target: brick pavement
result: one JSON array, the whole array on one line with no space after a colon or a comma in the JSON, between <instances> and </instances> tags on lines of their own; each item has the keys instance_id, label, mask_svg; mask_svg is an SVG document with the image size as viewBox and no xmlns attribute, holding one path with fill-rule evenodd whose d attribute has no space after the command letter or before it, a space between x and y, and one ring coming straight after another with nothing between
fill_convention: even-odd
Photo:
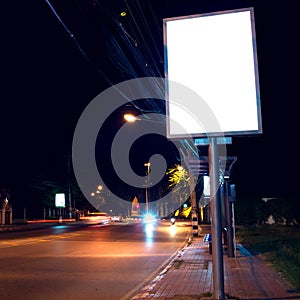
<instances>
[{"instance_id":1,"label":"brick pavement","mask_svg":"<svg viewBox=\"0 0 300 300\"><path fill-rule=\"evenodd\" d=\"M207 243L203 242L203 236L193 238L192 243L181 250L176 257L154 280L131 299L136 300L148 299L153 298L159 300L171 299L178 300L201 299L212 299L213 288L212 259ZM279 273L274 270L271 265L262 260L259 256L253 256L245 249L240 245L238 245L235 258L228 258L224 252L224 286L226 298L231 299L266 300L277 299L283 300L300 299L300 292L292 288Z\"/></svg>"}]
</instances>

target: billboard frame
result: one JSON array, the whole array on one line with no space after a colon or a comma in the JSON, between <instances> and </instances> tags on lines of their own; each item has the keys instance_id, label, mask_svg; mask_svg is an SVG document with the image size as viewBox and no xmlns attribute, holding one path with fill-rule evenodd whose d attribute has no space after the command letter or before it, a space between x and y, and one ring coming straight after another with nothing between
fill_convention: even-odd
<instances>
[{"instance_id":1,"label":"billboard frame","mask_svg":"<svg viewBox=\"0 0 300 300\"><path fill-rule=\"evenodd\" d=\"M254 16L254 7L246 7L248 8L243 8L199 14L182 16L163 19L163 29L164 49L165 63L164 68L166 81L165 85L166 107L166 116L167 138L171 139L194 138L201 138L226 136L227 137L235 136L254 135L262 133L262 124L261 109L260 92L259 83L258 64L257 53L256 38ZM253 106L255 100L256 112L256 119L255 121L257 128L246 130L235 130L221 131L223 130L211 131L193 132L175 133L171 132L171 125L172 118L170 115L170 107L169 90L170 86L169 71L168 50L168 26L169 22L191 19L213 16L217 16L227 14L238 13L241 12L250 12L250 20L252 44L253 61L254 85L256 99L251 99ZM238 115L237 111L236 115Z\"/></svg>"}]
</instances>

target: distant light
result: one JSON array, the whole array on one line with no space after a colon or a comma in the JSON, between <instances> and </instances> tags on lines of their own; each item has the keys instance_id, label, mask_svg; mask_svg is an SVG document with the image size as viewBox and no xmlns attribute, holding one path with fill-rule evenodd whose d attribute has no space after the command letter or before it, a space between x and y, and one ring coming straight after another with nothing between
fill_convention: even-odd
<instances>
[{"instance_id":1,"label":"distant light","mask_svg":"<svg viewBox=\"0 0 300 300\"><path fill-rule=\"evenodd\" d=\"M126 17L126 12L124 11L120 13L120 16L124 17L125 15Z\"/></svg>"},{"instance_id":2,"label":"distant light","mask_svg":"<svg viewBox=\"0 0 300 300\"><path fill-rule=\"evenodd\" d=\"M146 223L151 223L156 221L155 217L151 214L148 214L144 215L143 221Z\"/></svg>"}]
</instances>

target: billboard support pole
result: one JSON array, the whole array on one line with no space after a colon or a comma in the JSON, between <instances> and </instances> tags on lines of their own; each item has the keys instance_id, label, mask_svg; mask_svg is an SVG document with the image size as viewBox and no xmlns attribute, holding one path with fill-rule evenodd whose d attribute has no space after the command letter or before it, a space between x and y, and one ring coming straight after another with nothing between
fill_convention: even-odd
<instances>
[{"instance_id":1,"label":"billboard support pole","mask_svg":"<svg viewBox=\"0 0 300 300\"><path fill-rule=\"evenodd\" d=\"M215 299L224 300L224 273L223 258L222 235L221 205L219 189L219 156L218 151L217 138L213 137L210 139L209 152L209 164L211 205L212 207L211 229L212 239L212 249L213 271L213 290Z\"/></svg>"}]
</instances>

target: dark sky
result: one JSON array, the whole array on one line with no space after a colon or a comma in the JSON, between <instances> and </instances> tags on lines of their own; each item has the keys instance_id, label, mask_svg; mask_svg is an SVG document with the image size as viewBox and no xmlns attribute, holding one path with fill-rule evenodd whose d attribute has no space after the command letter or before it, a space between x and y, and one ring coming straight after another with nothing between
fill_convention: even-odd
<instances>
[{"instance_id":1,"label":"dark sky","mask_svg":"<svg viewBox=\"0 0 300 300\"><path fill-rule=\"evenodd\" d=\"M257 41L257 47L262 113L263 132L262 136L234 138L233 143L228 149L230 154L238 157L234 178L245 194L257 194L270 197L285 194L296 194L298 170L298 148L297 144L299 130L298 119L298 85L299 45L298 40L299 19L294 1L281 1L267 5L259 1L208 0L204 1L194 0L114 1L110 0L100 1L79 0L57 1L22 1L18 0L1 2L1 97L0 184L16 187L21 183L40 185L43 180L58 180L66 176L67 164L67 156L70 152L74 130L81 113L89 102L103 90L123 80L145 76L163 76L162 18L254 6ZM53 5L57 15L50 9L49 2ZM119 15L122 11L128 12L124 18Z\"/></svg>"}]
</instances>

